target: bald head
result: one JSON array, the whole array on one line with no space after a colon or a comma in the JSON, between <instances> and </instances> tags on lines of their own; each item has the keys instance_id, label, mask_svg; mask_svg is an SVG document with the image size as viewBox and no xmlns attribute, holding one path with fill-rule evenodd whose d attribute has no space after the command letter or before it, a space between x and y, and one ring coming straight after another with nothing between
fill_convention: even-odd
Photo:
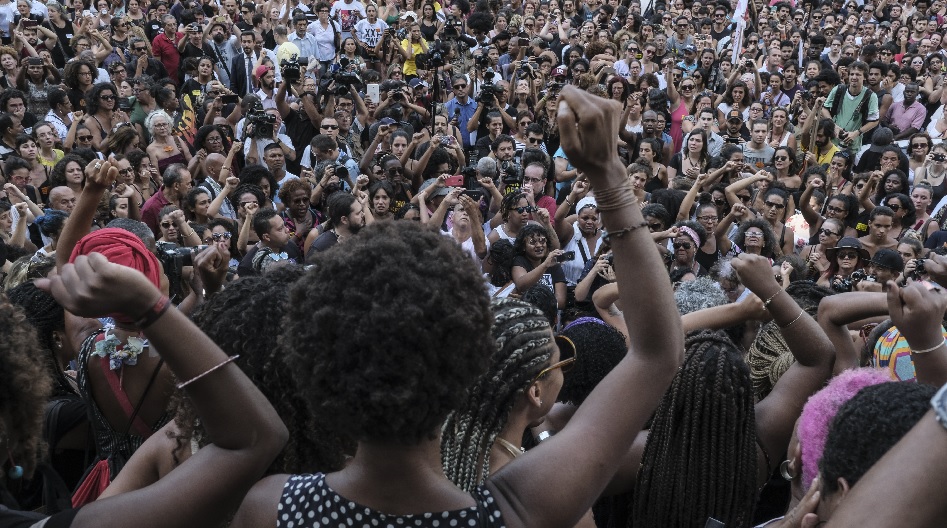
<instances>
[{"instance_id":1,"label":"bald head","mask_svg":"<svg viewBox=\"0 0 947 528\"><path fill-rule=\"evenodd\" d=\"M49 197L50 207L55 210L71 213L75 206L77 200L74 191L68 187L64 186L58 186L50 190Z\"/></svg>"},{"instance_id":2,"label":"bald head","mask_svg":"<svg viewBox=\"0 0 947 528\"><path fill-rule=\"evenodd\" d=\"M224 164L226 159L222 154L216 153L212 153L207 155L204 161L204 167L205 173L219 181L219 173Z\"/></svg>"}]
</instances>

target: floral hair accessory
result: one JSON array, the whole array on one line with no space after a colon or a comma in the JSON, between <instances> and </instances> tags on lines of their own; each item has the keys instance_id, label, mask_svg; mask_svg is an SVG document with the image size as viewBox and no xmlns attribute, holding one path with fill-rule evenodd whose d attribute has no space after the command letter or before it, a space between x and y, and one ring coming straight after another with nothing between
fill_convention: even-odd
<instances>
[{"instance_id":1,"label":"floral hair accessory","mask_svg":"<svg viewBox=\"0 0 947 528\"><path fill-rule=\"evenodd\" d=\"M133 366L137 364L137 357L142 353L147 341L143 339L132 336L127 339L127 343L119 348L121 341L108 329L105 333L104 339L97 342L95 346L94 354L103 358L108 357L110 370L117 370L126 365Z\"/></svg>"}]
</instances>

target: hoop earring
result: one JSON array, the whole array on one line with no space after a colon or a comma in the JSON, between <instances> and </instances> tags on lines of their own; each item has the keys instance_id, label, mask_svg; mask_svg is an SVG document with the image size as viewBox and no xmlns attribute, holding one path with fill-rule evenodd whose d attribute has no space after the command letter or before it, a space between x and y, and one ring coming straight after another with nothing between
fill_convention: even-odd
<instances>
[{"instance_id":1,"label":"hoop earring","mask_svg":"<svg viewBox=\"0 0 947 528\"><path fill-rule=\"evenodd\" d=\"M789 471L789 465L791 462L791 460L785 460L780 464L779 468L781 476L787 481L792 481L794 477Z\"/></svg>"}]
</instances>

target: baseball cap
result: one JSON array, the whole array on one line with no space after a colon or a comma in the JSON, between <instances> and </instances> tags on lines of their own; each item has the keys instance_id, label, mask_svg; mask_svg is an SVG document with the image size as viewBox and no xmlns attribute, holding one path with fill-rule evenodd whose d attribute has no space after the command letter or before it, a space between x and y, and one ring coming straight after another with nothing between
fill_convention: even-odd
<instances>
[{"instance_id":1,"label":"baseball cap","mask_svg":"<svg viewBox=\"0 0 947 528\"><path fill-rule=\"evenodd\" d=\"M260 65L255 68L254 72L254 76L260 80L266 73L272 69L270 66L264 65Z\"/></svg>"},{"instance_id":2,"label":"baseball cap","mask_svg":"<svg viewBox=\"0 0 947 528\"><path fill-rule=\"evenodd\" d=\"M739 110L733 109L727 113L726 120L729 121L735 120L738 121L743 121L743 115Z\"/></svg>"},{"instance_id":3,"label":"baseball cap","mask_svg":"<svg viewBox=\"0 0 947 528\"><path fill-rule=\"evenodd\" d=\"M697 52L695 46L691 45L687 45L683 47L683 52L688 53L688 52L693 53Z\"/></svg>"},{"instance_id":4,"label":"baseball cap","mask_svg":"<svg viewBox=\"0 0 947 528\"><path fill-rule=\"evenodd\" d=\"M553 70L552 75L554 77L566 77L567 75L567 70L565 66L559 66Z\"/></svg>"},{"instance_id":5,"label":"baseball cap","mask_svg":"<svg viewBox=\"0 0 947 528\"><path fill-rule=\"evenodd\" d=\"M876 266L886 268L898 272L904 271L904 261L898 252L889 248L884 248L877 251L870 261L871 264Z\"/></svg>"},{"instance_id":6,"label":"baseball cap","mask_svg":"<svg viewBox=\"0 0 947 528\"><path fill-rule=\"evenodd\" d=\"M401 20L404 20L410 17L411 18L416 21L417 21L419 17L418 16L414 11L407 11L400 16Z\"/></svg>"},{"instance_id":7,"label":"baseball cap","mask_svg":"<svg viewBox=\"0 0 947 528\"><path fill-rule=\"evenodd\" d=\"M408 86L413 89L420 85L426 88L430 85L425 81L421 79L417 78L414 78L409 81Z\"/></svg>"}]
</instances>

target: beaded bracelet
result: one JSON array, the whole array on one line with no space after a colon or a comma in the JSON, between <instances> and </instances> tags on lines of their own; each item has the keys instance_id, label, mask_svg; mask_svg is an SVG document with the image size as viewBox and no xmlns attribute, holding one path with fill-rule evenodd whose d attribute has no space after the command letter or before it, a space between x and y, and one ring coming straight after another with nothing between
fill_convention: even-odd
<instances>
[{"instance_id":1,"label":"beaded bracelet","mask_svg":"<svg viewBox=\"0 0 947 528\"><path fill-rule=\"evenodd\" d=\"M602 235L603 242L610 243L611 237L621 238L630 233L638 229L649 226L645 220L640 223L611 232L607 231Z\"/></svg>"},{"instance_id":2,"label":"beaded bracelet","mask_svg":"<svg viewBox=\"0 0 947 528\"><path fill-rule=\"evenodd\" d=\"M783 291L782 289L778 289L777 292L776 292L763 302L763 305L764 309L768 309L768 307L774 299L779 293Z\"/></svg>"}]
</instances>

